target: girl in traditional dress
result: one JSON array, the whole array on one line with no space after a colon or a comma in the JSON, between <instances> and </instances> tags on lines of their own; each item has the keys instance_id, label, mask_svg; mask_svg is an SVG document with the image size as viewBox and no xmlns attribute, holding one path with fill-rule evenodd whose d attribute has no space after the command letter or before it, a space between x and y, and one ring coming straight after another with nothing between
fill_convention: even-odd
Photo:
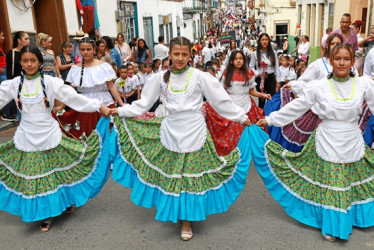
<instances>
[{"instance_id":1,"label":"girl in traditional dress","mask_svg":"<svg viewBox=\"0 0 374 250\"><path fill-rule=\"evenodd\" d=\"M109 135L105 129L95 131L84 141L75 140L68 138L62 134L58 124L51 116L52 104L57 99L80 111L87 112L99 111L104 115L108 116L110 110L99 101L77 94L74 89L64 84L63 80L43 74L41 68L43 57L39 49L27 47L21 48L20 55L24 75L4 82L0 85L0 108L14 98L22 115L21 122L15 133L14 139L0 145L0 209L21 217L26 222L45 220L41 225L41 229L44 233L49 230L52 224L51 218L59 215L72 205L82 206L99 192L107 179L109 174L109 161L107 145L103 148L103 143L109 143ZM103 129L108 124L109 118L102 121Z\"/></svg>"},{"instance_id":2,"label":"girl in traditional dress","mask_svg":"<svg viewBox=\"0 0 374 250\"><path fill-rule=\"evenodd\" d=\"M172 69L164 73L156 74L149 79L143 90L141 99L117 109L112 109L112 114L119 114L115 119L115 131L113 135L112 153L114 157L112 178L117 182L133 189L131 199L138 205L148 208L157 207L156 219L162 221L182 222L181 236L182 240L190 240L193 236L190 222L205 220L208 215L227 211L230 205L236 200L243 188L250 163L249 146L244 138L238 143L238 147L225 157L219 157L216 151L201 111L203 104L203 94L209 101L211 106L220 114L226 118L247 125L251 124L244 110L233 103L229 96L216 78L205 72L192 68L187 65L191 55L191 42L182 36L171 40L169 55L172 62ZM150 120L143 120L127 118L137 116L147 112L160 96L167 113L167 117ZM244 137L248 137L248 133L243 133Z\"/></svg>"},{"instance_id":3,"label":"girl in traditional dress","mask_svg":"<svg viewBox=\"0 0 374 250\"><path fill-rule=\"evenodd\" d=\"M326 76L332 72L332 67L330 63L331 57L331 52L335 45L343 43L343 37L339 34L334 34L328 37L325 48L324 57L318 59L309 65L305 71L297 81L291 81L278 93L274 96L272 101L267 102L264 109L266 115L278 110L293 100L291 93L288 89L291 88L292 92L299 96L303 95L304 90L313 80L326 78ZM316 129L321 120L318 116L318 106L314 106L314 107L292 123L279 127L273 126L268 128L269 135L272 140L278 143L288 150L295 152L300 152L304 146L312 132ZM362 131L365 131L367 122L371 114L367 107L366 102L364 102L363 113L358 121Z\"/></svg>"},{"instance_id":4,"label":"girl in traditional dress","mask_svg":"<svg viewBox=\"0 0 374 250\"><path fill-rule=\"evenodd\" d=\"M338 44L333 49L331 55L332 74L325 78L311 82L303 91L303 95L257 123L260 126L283 126L290 123L314 106L318 106L318 116L323 120L310 137L300 153L289 152L273 141L267 140L267 136L263 134L256 137L257 142L262 141L267 144L261 150L252 150L255 165L270 193L285 209L288 214L297 220L310 226L320 228L324 237L330 241L334 241L336 237L347 240L352 232L353 226L360 227L369 227L374 225L374 216L372 212L374 208L374 154L365 144L358 123L365 99L369 108L374 109L374 82L368 77L356 77L350 68L355 64L353 48L347 44Z\"/></svg>"},{"instance_id":5,"label":"girl in traditional dress","mask_svg":"<svg viewBox=\"0 0 374 250\"><path fill-rule=\"evenodd\" d=\"M255 89L256 84L254 74L252 70L248 68L245 62L245 54L240 50L236 50L231 53L228 65L221 78L221 82L235 104L243 108L252 123L255 124L260 118L264 118L264 114L263 110L258 108L250 95L255 96L260 98L271 99L270 94L260 93ZM209 103L205 104L207 116L207 124L215 145L217 152L220 156L225 156L235 149L245 126L237 122L227 120L218 114Z\"/></svg>"},{"instance_id":6,"label":"girl in traditional dress","mask_svg":"<svg viewBox=\"0 0 374 250\"><path fill-rule=\"evenodd\" d=\"M82 58L82 62L72 66L67 77L66 81L70 83L79 92L83 95L89 98L96 98L106 106L115 108L113 97L117 101L118 105L122 106L123 102L119 93L113 81L116 75L111 65L98 59L94 58L95 46L95 42L89 38L85 38L79 41L79 47ZM83 133L88 137L96 127L96 126L101 117L101 114L97 112L91 113L86 113L78 112L72 109L63 113L60 117L58 113L56 118L60 123L65 134L70 137L79 138ZM64 107L58 107L59 110Z\"/></svg>"},{"instance_id":7,"label":"girl in traditional dress","mask_svg":"<svg viewBox=\"0 0 374 250\"><path fill-rule=\"evenodd\" d=\"M251 56L250 67L255 73L255 80L257 84L256 88L259 92L264 93L270 94L272 97L280 88L280 84L279 80L280 75L278 58L270 43L270 38L268 34L262 33L258 40L258 44L257 51ZM265 104L265 99L261 98L259 100L259 107L263 108Z\"/></svg>"}]
</instances>

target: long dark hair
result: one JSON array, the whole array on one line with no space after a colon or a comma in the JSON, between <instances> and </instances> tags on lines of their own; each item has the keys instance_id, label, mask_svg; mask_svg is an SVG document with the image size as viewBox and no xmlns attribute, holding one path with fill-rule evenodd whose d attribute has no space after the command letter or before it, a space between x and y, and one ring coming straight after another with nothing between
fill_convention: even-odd
<instances>
[{"instance_id":1,"label":"long dark hair","mask_svg":"<svg viewBox=\"0 0 374 250\"><path fill-rule=\"evenodd\" d=\"M243 64L241 68L240 67L240 71L245 77L245 86L247 86L249 85L249 81L250 79L248 73L248 68L245 60L246 58L242 50L234 50L231 54L229 60L229 62L225 70L223 75L222 75L220 80L222 80L223 77L225 77L224 82L225 89L231 87L231 83L233 76L235 67L232 62L233 62L237 54L241 54L243 58Z\"/></svg>"},{"instance_id":2,"label":"long dark hair","mask_svg":"<svg viewBox=\"0 0 374 250\"><path fill-rule=\"evenodd\" d=\"M329 58L331 57L331 52L333 51L330 51L330 47L332 40L336 37L338 37L341 41L342 44L344 41L343 37L341 37L343 36L337 33L331 35L327 38L324 50L324 57Z\"/></svg>"},{"instance_id":3,"label":"long dark hair","mask_svg":"<svg viewBox=\"0 0 374 250\"><path fill-rule=\"evenodd\" d=\"M19 31L15 33L13 39L13 48L19 47L18 46L18 39L22 39L22 38L26 33L27 35L27 33L23 31Z\"/></svg>"},{"instance_id":4,"label":"long dark hair","mask_svg":"<svg viewBox=\"0 0 374 250\"><path fill-rule=\"evenodd\" d=\"M143 39L139 39L138 42L137 50L138 52L138 56L140 57L144 54L142 53L146 53L147 49L149 49L147 45L145 40ZM139 42L141 42L141 40L144 44L144 48L140 48L139 46Z\"/></svg>"},{"instance_id":5,"label":"long dark hair","mask_svg":"<svg viewBox=\"0 0 374 250\"><path fill-rule=\"evenodd\" d=\"M273 49L271 45L271 41L269 35L266 33L262 33L259 37L258 42L257 51L256 51L258 67L261 67L261 53L262 47L260 42L262 37L266 36L267 37L269 42L268 43L266 56L270 59L271 64L274 66L275 64L275 54Z\"/></svg>"},{"instance_id":6,"label":"long dark hair","mask_svg":"<svg viewBox=\"0 0 374 250\"><path fill-rule=\"evenodd\" d=\"M190 52L192 48L192 44L190 40L182 36L180 37L176 37L170 40L169 51L171 52L174 46L177 45L184 46L188 46ZM168 71L165 73L163 78L165 82L168 82L170 77L170 70L166 70Z\"/></svg>"},{"instance_id":7,"label":"long dark hair","mask_svg":"<svg viewBox=\"0 0 374 250\"><path fill-rule=\"evenodd\" d=\"M103 38L106 43L108 49L113 49L114 47L114 46L113 42L111 38L107 36L104 36L103 35L102 40Z\"/></svg>"},{"instance_id":8,"label":"long dark hair","mask_svg":"<svg viewBox=\"0 0 374 250\"><path fill-rule=\"evenodd\" d=\"M79 46L82 43L88 43L92 45L94 51L95 53L96 43L93 39L92 39L88 37L84 38L80 40L79 41ZM81 73L80 82L80 86L82 86L84 72L85 66L84 58L82 56L82 64ZM109 40L111 41L110 37Z\"/></svg>"},{"instance_id":9,"label":"long dark hair","mask_svg":"<svg viewBox=\"0 0 374 250\"><path fill-rule=\"evenodd\" d=\"M26 53L27 52L34 54L37 58L40 63L43 64L43 57L40 51L37 47L25 46L20 50L20 58L22 58L22 55ZM22 88L24 82L25 72L23 68L18 89L17 96L17 104L20 110L22 110L21 96ZM42 69L42 66L40 66L38 70L40 72L41 78L41 83L43 91L44 97L43 99L45 104L46 108L49 108L50 106L45 89L44 76Z\"/></svg>"}]
</instances>

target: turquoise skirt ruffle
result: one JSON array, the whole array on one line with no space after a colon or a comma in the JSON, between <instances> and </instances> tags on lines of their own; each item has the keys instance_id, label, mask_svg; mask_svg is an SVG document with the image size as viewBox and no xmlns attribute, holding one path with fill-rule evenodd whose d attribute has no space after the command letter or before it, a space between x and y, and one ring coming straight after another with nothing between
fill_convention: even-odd
<instances>
[{"instance_id":1,"label":"turquoise skirt ruffle","mask_svg":"<svg viewBox=\"0 0 374 250\"><path fill-rule=\"evenodd\" d=\"M253 159L256 169L260 175L266 187L272 196L285 210L288 215L306 225L321 229L322 234L326 234L343 239L347 240L352 232L352 227L355 226L364 228L369 227L374 225L374 198L371 200L367 200L360 205L360 202L352 203L351 207L346 211L339 211L322 206L301 198L282 182L279 179L269 166L272 162L267 162L265 155L265 145L269 138L267 134L260 129L253 132L250 142ZM254 144L253 138L256 138L256 144Z\"/></svg>"},{"instance_id":2,"label":"turquoise skirt ruffle","mask_svg":"<svg viewBox=\"0 0 374 250\"><path fill-rule=\"evenodd\" d=\"M226 212L229 208L236 200L242 191L245 185L251 159L251 153L248 141L253 129L257 129L253 127L246 127L240 139L237 147L240 152L240 159L236 166L236 169L232 176L227 182L223 182L220 186L199 194L182 191L179 195L168 194L158 187L147 182L140 178L139 174L134 166L123 157L120 152L119 136L115 130L112 134L111 151L113 159L113 167L112 178L117 182L125 187L132 188L131 199L135 204L149 209L155 207L157 208L156 219L165 222L170 221L176 223L180 220L195 221L200 221L205 220L208 215L218 213Z\"/></svg>"},{"instance_id":3,"label":"turquoise skirt ruffle","mask_svg":"<svg viewBox=\"0 0 374 250\"><path fill-rule=\"evenodd\" d=\"M100 151L95 161L95 165L89 173L83 178L73 183L63 184L64 180L57 180L62 183L55 189L45 193L28 196L9 188L4 182L0 182L0 209L17 216L21 216L24 222L33 222L60 215L69 207L74 204L77 207L83 206L90 198L94 198L100 191L108 179L110 171L110 152L109 154L110 142L109 127L110 119L102 118L98 123L96 131L100 139ZM82 165L85 161L83 157Z\"/></svg>"}]
</instances>

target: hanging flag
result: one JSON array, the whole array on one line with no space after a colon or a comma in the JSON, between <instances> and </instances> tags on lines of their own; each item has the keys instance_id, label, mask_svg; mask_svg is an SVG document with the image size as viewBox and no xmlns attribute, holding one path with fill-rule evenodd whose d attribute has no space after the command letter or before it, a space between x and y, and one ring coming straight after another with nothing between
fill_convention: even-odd
<instances>
[{"instance_id":1,"label":"hanging flag","mask_svg":"<svg viewBox=\"0 0 374 250\"><path fill-rule=\"evenodd\" d=\"M80 14L82 17L84 14L84 13L80 0L76 0L76 4Z\"/></svg>"}]
</instances>

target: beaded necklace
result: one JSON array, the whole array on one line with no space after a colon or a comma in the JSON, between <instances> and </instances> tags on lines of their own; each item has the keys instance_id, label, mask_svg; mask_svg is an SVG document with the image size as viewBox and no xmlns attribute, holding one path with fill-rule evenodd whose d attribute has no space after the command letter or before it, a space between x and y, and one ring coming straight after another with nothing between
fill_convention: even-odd
<instances>
[{"instance_id":1,"label":"beaded necklace","mask_svg":"<svg viewBox=\"0 0 374 250\"><path fill-rule=\"evenodd\" d=\"M334 74L332 78L336 81L339 82L345 82L349 80L350 78L350 76L344 77L336 77Z\"/></svg>"},{"instance_id":2,"label":"beaded necklace","mask_svg":"<svg viewBox=\"0 0 374 250\"><path fill-rule=\"evenodd\" d=\"M333 93L336 100L341 101L349 101L353 99L355 92L356 81L356 77L353 78L353 83L350 97L348 98L342 98L338 97L338 96L334 87L332 83L331 79L328 80ZM349 77L341 78L337 78L333 77L333 79L339 82L345 82L349 80L351 78Z\"/></svg>"},{"instance_id":3,"label":"beaded necklace","mask_svg":"<svg viewBox=\"0 0 374 250\"><path fill-rule=\"evenodd\" d=\"M177 90L173 88L171 82L169 78L169 85L171 92L176 93L180 93L185 92L188 88L192 75L193 71L193 67L189 74L187 81L183 89Z\"/></svg>"},{"instance_id":4,"label":"beaded necklace","mask_svg":"<svg viewBox=\"0 0 374 250\"><path fill-rule=\"evenodd\" d=\"M170 71L174 74L181 74L188 70L190 67L187 65L181 69L177 70L171 69Z\"/></svg>"},{"instance_id":5,"label":"beaded necklace","mask_svg":"<svg viewBox=\"0 0 374 250\"><path fill-rule=\"evenodd\" d=\"M25 77L27 80L31 80L35 79L40 76L40 72L37 72L35 75L31 76L30 76L25 75Z\"/></svg>"}]
</instances>

